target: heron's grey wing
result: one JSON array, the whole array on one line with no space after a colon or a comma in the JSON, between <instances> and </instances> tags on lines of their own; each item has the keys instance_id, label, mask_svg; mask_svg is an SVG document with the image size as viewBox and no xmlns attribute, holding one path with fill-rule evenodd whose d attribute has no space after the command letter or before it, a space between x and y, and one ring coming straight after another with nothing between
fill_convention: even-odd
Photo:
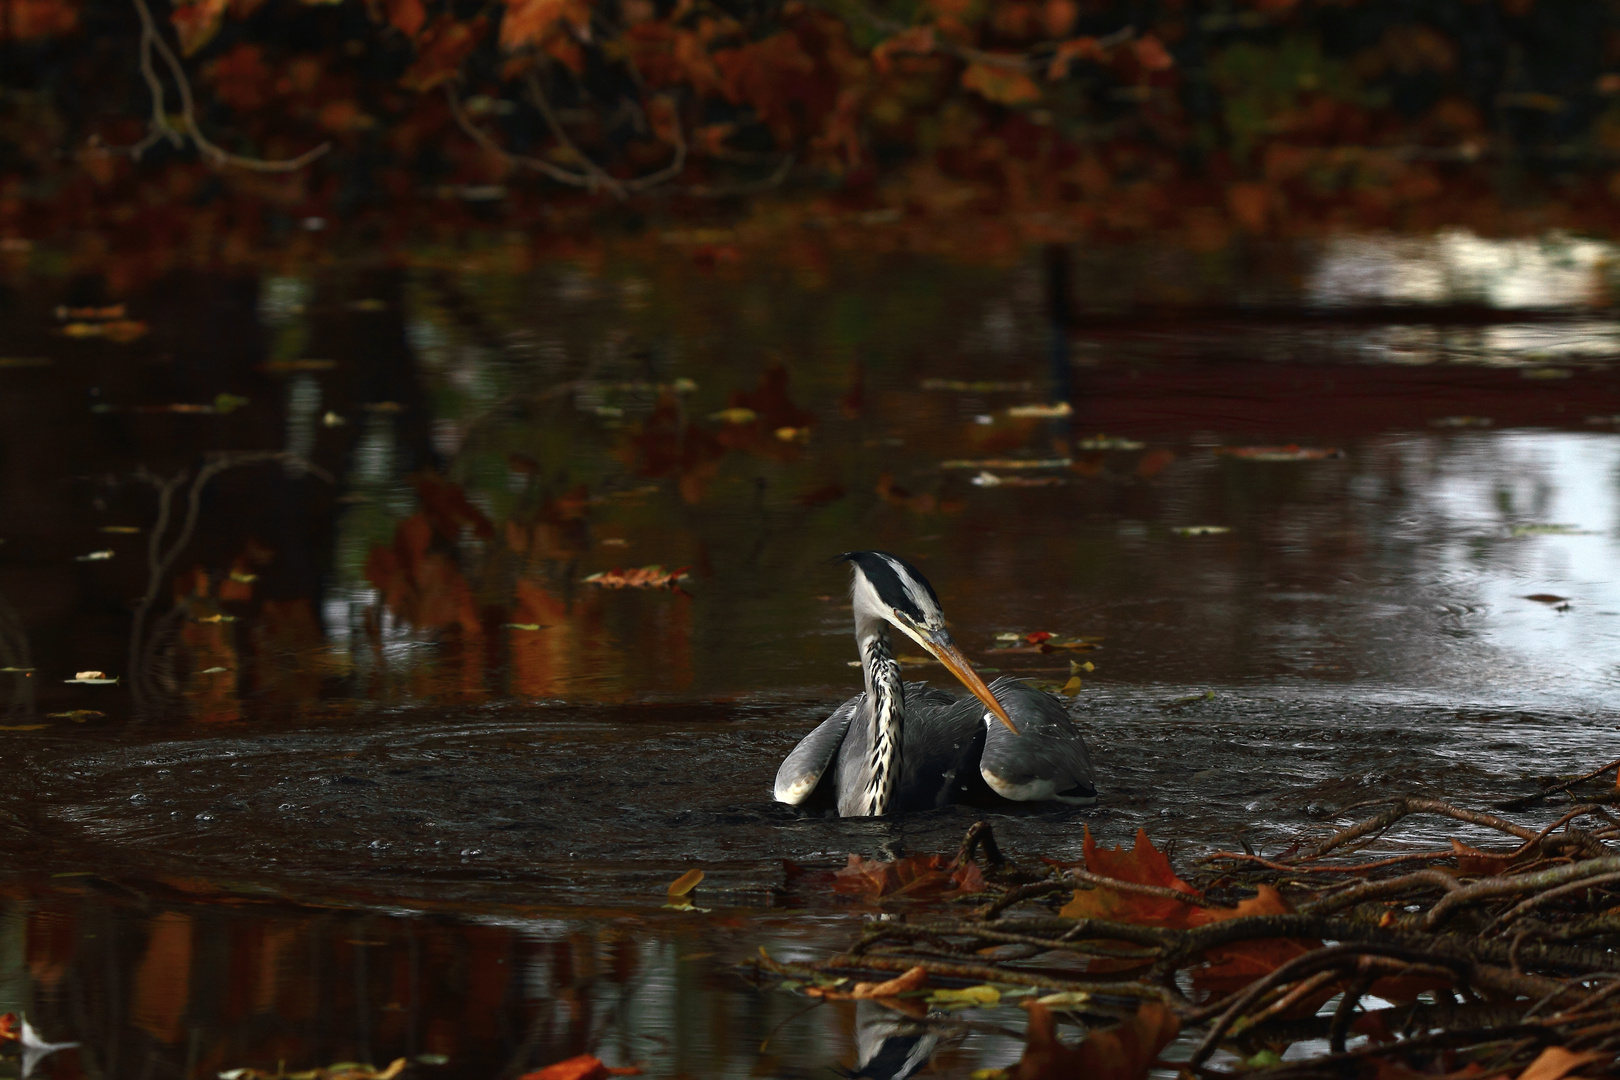
<instances>
[{"instance_id":1,"label":"heron's grey wing","mask_svg":"<svg viewBox=\"0 0 1620 1080\"><path fill-rule=\"evenodd\" d=\"M1083 739L1058 699L1015 678L1003 676L989 686L1020 731L1016 736L979 706L987 735L979 769L984 781L1002 797L1016 801L1054 800L1079 805L1092 805L1096 800L1093 768Z\"/></svg>"},{"instance_id":2,"label":"heron's grey wing","mask_svg":"<svg viewBox=\"0 0 1620 1080\"><path fill-rule=\"evenodd\" d=\"M851 720L865 696L864 692L848 700L799 742L779 767L774 786L774 800L792 805L799 805L809 798L834 758L849 729Z\"/></svg>"},{"instance_id":3,"label":"heron's grey wing","mask_svg":"<svg viewBox=\"0 0 1620 1080\"><path fill-rule=\"evenodd\" d=\"M955 801L980 754L983 738L980 716L984 708L973 698L958 699L946 691L920 683L908 683L905 687L905 708L902 732L901 771L896 793L896 810L904 811L932 809Z\"/></svg>"}]
</instances>

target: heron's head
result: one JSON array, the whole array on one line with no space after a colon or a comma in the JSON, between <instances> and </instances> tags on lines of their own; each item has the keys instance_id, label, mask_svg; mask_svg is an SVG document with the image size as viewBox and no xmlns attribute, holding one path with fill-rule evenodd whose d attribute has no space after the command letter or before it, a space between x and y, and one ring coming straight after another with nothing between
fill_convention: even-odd
<instances>
[{"instance_id":1,"label":"heron's head","mask_svg":"<svg viewBox=\"0 0 1620 1080\"><path fill-rule=\"evenodd\" d=\"M1016 735L1019 730L950 637L938 599L931 585L917 569L894 555L873 551L847 552L838 557L853 566L852 596L858 639L877 631L879 623L887 623L899 629L947 668L998 719Z\"/></svg>"}]
</instances>

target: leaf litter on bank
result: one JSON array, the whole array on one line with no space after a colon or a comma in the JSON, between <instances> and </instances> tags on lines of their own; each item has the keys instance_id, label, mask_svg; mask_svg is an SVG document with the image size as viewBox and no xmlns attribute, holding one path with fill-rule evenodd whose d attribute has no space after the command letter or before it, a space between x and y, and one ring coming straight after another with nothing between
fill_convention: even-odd
<instances>
[{"instance_id":1,"label":"leaf litter on bank","mask_svg":"<svg viewBox=\"0 0 1620 1080\"><path fill-rule=\"evenodd\" d=\"M811 964L782 964L762 955L760 969L788 977L789 990L816 980L863 980L921 969L943 1002L974 987L1034 989L1024 1055L1015 1067L982 1075L1017 1080L1078 1076L1139 1080L1153 1067L1184 1068L1184 1075L1395 1080L1441 1074L1485 1080L1552 1080L1620 1074L1620 957L1612 946L1620 935L1619 821L1571 793L1571 810L1541 829L1426 797L1385 799L1382 811L1324 837L1302 838L1274 857L1217 851L1184 877L1142 831L1130 847L1102 847L1086 831L1080 860L1019 867L984 844L976 911L962 911L963 899L941 892L937 909L913 905L868 926L845 953ZM1516 846L1492 851L1454 838L1449 849L1373 855L1362 848L1416 816L1437 817L1508 835ZM871 882L905 862L931 873L948 864L942 855L881 864L853 857L843 876ZM1054 1008L1084 1015L1093 1031L1077 1048L1056 1038ZM1620 767L1619 759L1550 790L1558 795ZM1157 1058L1180 1031L1187 1040L1174 1063ZM1231 1050L1240 1066L1211 1064L1215 1050ZM965 840L957 871L973 859ZM882 903L886 890L875 888L865 898ZM982 822L968 836L989 839Z\"/></svg>"}]
</instances>

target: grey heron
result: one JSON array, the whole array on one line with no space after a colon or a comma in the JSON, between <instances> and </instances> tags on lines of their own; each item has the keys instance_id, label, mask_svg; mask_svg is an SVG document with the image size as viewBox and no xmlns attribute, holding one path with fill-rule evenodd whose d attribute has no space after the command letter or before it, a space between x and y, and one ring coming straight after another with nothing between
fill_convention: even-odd
<instances>
[{"instance_id":1,"label":"grey heron","mask_svg":"<svg viewBox=\"0 0 1620 1080\"><path fill-rule=\"evenodd\" d=\"M952 802L990 795L1017 802L1055 801L1084 806L1096 802L1092 765L1083 739L1057 698L1005 675L987 687L949 636L935 590L917 569L893 554L859 550L838 557L851 565L855 634L864 670L865 690L843 704L799 742L778 769L774 799L794 806L829 799L841 816L871 816L937 807ZM962 699L923 683L902 683L888 634L893 625L944 665L973 695Z\"/></svg>"}]
</instances>

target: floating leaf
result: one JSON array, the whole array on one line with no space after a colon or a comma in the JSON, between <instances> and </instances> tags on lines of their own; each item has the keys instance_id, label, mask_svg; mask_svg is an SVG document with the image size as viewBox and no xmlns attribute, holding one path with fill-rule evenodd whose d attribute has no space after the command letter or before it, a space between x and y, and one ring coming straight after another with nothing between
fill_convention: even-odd
<instances>
[{"instance_id":1,"label":"floating leaf","mask_svg":"<svg viewBox=\"0 0 1620 1080\"><path fill-rule=\"evenodd\" d=\"M1144 449L1146 444L1142 442L1125 438L1102 435L1097 435L1079 440L1075 445L1079 449L1090 451L1135 451Z\"/></svg>"},{"instance_id":2,"label":"floating leaf","mask_svg":"<svg viewBox=\"0 0 1620 1080\"><path fill-rule=\"evenodd\" d=\"M732 407L710 414L709 418L724 423L738 425L752 423L758 418L758 414L753 410L745 407Z\"/></svg>"},{"instance_id":3,"label":"floating leaf","mask_svg":"<svg viewBox=\"0 0 1620 1080\"><path fill-rule=\"evenodd\" d=\"M1078 675L1074 675L1062 687L1061 692L1066 695L1073 696L1079 693L1082 688L1082 681Z\"/></svg>"},{"instance_id":4,"label":"floating leaf","mask_svg":"<svg viewBox=\"0 0 1620 1080\"><path fill-rule=\"evenodd\" d=\"M997 987L987 984L955 989L939 989L932 992L927 999L930 1006L949 1006L994 1007L1000 1004L1002 995Z\"/></svg>"},{"instance_id":5,"label":"floating leaf","mask_svg":"<svg viewBox=\"0 0 1620 1080\"><path fill-rule=\"evenodd\" d=\"M640 568L624 569L617 568L593 574L581 579L586 583L596 584L605 588L650 588L673 589L681 582L690 579L689 566L666 572L661 565L654 564Z\"/></svg>"},{"instance_id":6,"label":"floating leaf","mask_svg":"<svg viewBox=\"0 0 1620 1080\"><path fill-rule=\"evenodd\" d=\"M1069 402L1063 401L1051 404L1028 404L1009 407L1006 411L1007 416L1016 419L1039 418L1054 419L1068 417L1074 412Z\"/></svg>"},{"instance_id":7,"label":"floating leaf","mask_svg":"<svg viewBox=\"0 0 1620 1080\"><path fill-rule=\"evenodd\" d=\"M643 1070L637 1066L621 1067L609 1067L594 1055L584 1054L521 1075L518 1080L603 1080L610 1076L640 1075Z\"/></svg>"},{"instance_id":8,"label":"floating leaf","mask_svg":"<svg viewBox=\"0 0 1620 1080\"><path fill-rule=\"evenodd\" d=\"M64 719L79 723L83 723L89 720L103 718L106 714L96 710L68 710L68 711L46 714L49 719Z\"/></svg>"},{"instance_id":9,"label":"floating leaf","mask_svg":"<svg viewBox=\"0 0 1620 1080\"><path fill-rule=\"evenodd\" d=\"M1219 447L1214 451L1218 455L1259 462L1286 462L1311 461L1341 458L1345 456L1343 451L1337 448L1321 448L1303 447L1290 444L1282 446Z\"/></svg>"},{"instance_id":10,"label":"floating leaf","mask_svg":"<svg viewBox=\"0 0 1620 1080\"><path fill-rule=\"evenodd\" d=\"M668 894L672 899L686 896L705 878L705 872L700 869L691 869L683 874L668 886Z\"/></svg>"},{"instance_id":11,"label":"floating leaf","mask_svg":"<svg viewBox=\"0 0 1620 1080\"><path fill-rule=\"evenodd\" d=\"M941 462L941 469L968 469L978 471L993 469L1004 470L1065 469L1072 465L1072 459L1064 458L1032 459L1008 459L1002 458L980 459L954 459Z\"/></svg>"},{"instance_id":12,"label":"floating leaf","mask_svg":"<svg viewBox=\"0 0 1620 1080\"><path fill-rule=\"evenodd\" d=\"M1514 537L1549 535L1595 535L1593 531L1579 529L1576 525L1548 523L1531 523L1515 525L1511 528L1510 535Z\"/></svg>"},{"instance_id":13,"label":"floating leaf","mask_svg":"<svg viewBox=\"0 0 1620 1080\"><path fill-rule=\"evenodd\" d=\"M1043 487L1060 486L1069 482L1063 477L1043 477L1001 476L982 470L978 475L971 478L970 483L982 487Z\"/></svg>"}]
</instances>

